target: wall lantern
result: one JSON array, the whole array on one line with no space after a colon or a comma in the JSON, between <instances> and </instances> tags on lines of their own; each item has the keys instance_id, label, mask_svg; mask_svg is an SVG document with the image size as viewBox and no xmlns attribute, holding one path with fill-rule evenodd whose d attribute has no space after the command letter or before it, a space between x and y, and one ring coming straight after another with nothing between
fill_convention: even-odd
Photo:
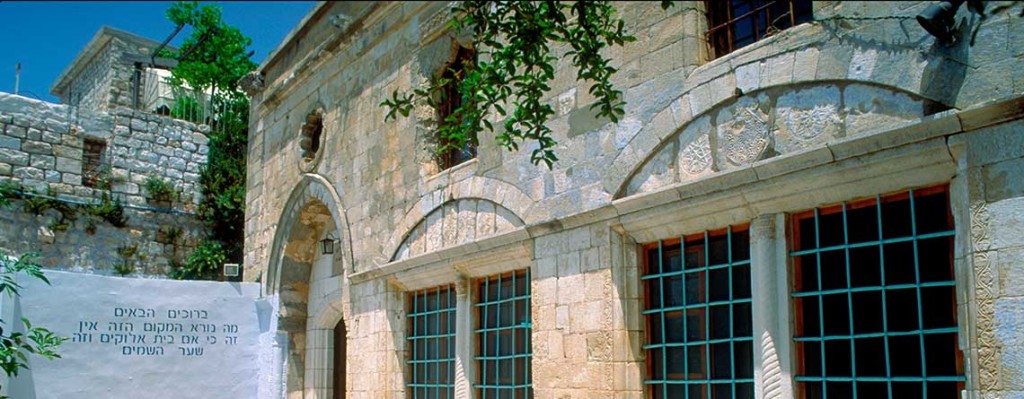
<instances>
[{"instance_id":1,"label":"wall lantern","mask_svg":"<svg viewBox=\"0 0 1024 399\"><path fill-rule=\"evenodd\" d=\"M946 45L953 44L955 37L954 17L961 5L966 1L968 2L968 8L972 11L984 15L984 5L982 1L976 0L947 0L929 6L916 16L917 21L927 32L938 39L940 43Z\"/></svg>"},{"instance_id":2,"label":"wall lantern","mask_svg":"<svg viewBox=\"0 0 1024 399\"><path fill-rule=\"evenodd\" d=\"M321 254L326 255L334 254L336 242L338 241L333 235L330 231L325 238L320 240Z\"/></svg>"}]
</instances>

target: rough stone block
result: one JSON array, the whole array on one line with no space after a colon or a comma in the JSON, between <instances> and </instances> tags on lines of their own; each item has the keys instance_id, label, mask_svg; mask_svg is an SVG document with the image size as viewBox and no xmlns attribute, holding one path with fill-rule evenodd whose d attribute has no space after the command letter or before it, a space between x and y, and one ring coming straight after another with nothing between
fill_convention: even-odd
<instances>
[{"instance_id":1,"label":"rough stone block","mask_svg":"<svg viewBox=\"0 0 1024 399\"><path fill-rule=\"evenodd\" d=\"M34 154L40 154L51 155L52 153L52 144L36 141L26 141L22 143L22 150L29 153Z\"/></svg>"},{"instance_id":2,"label":"rough stone block","mask_svg":"<svg viewBox=\"0 0 1024 399\"><path fill-rule=\"evenodd\" d=\"M7 163L0 163L0 176L10 176L12 172L12 165L11 165Z\"/></svg>"},{"instance_id":3,"label":"rough stone block","mask_svg":"<svg viewBox=\"0 0 1024 399\"><path fill-rule=\"evenodd\" d=\"M29 128L27 132L26 138L30 140L41 140L42 138L42 133L39 129L33 128Z\"/></svg>"},{"instance_id":4,"label":"rough stone block","mask_svg":"<svg viewBox=\"0 0 1024 399\"><path fill-rule=\"evenodd\" d=\"M40 181L44 180L44 173L41 169L30 167L15 167L13 170L13 176L17 177L23 180L27 180L28 179Z\"/></svg>"},{"instance_id":5,"label":"rough stone block","mask_svg":"<svg viewBox=\"0 0 1024 399\"><path fill-rule=\"evenodd\" d=\"M29 164L29 154L21 151L4 148L0 148L0 161L8 164L15 165L24 166Z\"/></svg>"},{"instance_id":6,"label":"rough stone block","mask_svg":"<svg viewBox=\"0 0 1024 399\"><path fill-rule=\"evenodd\" d=\"M209 140L208 140L207 136L201 133L193 133L192 136L192 142L201 146L203 146L207 145Z\"/></svg>"},{"instance_id":7,"label":"rough stone block","mask_svg":"<svg viewBox=\"0 0 1024 399\"><path fill-rule=\"evenodd\" d=\"M81 160L83 153L82 149L64 145L54 145L52 147L53 155L66 158L77 160Z\"/></svg>"},{"instance_id":8,"label":"rough stone block","mask_svg":"<svg viewBox=\"0 0 1024 399\"><path fill-rule=\"evenodd\" d=\"M573 275L580 273L580 258L578 252L573 252L566 254L558 255L558 276L561 277Z\"/></svg>"},{"instance_id":9,"label":"rough stone block","mask_svg":"<svg viewBox=\"0 0 1024 399\"><path fill-rule=\"evenodd\" d=\"M61 135L57 133L50 131L42 131L42 140L47 143L56 144L61 143Z\"/></svg>"},{"instance_id":10,"label":"rough stone block","mask_svg":"<svg viewBox=\"0 0 1024 399\"><path fill-rule=\"evenodd\" d=\"M21 147L21 140L15 137L5 136L0 136L0 148L19 150Z\"/></svg>"},{"instance_id":11,"label":"rough stone block","mask_svg":"<svg viewBox=\"0 0 1024 399\"><path fill-rule=\"evenodd\" d=\"M6 133L8 136L20 138L27 138L27 128L23 126L12 125L8 125L7 128Z\"/></svg>"},{"instance_id":12,"label":"rough stone block","mask_svg":"<svg viewBox=\"0 0 1024 399\"><path fill-rule=\"evenodd\" d=\"M54 169L55 159L53 156L43 155L30 155L30 166L39 168L44 169Z\"/></svg>"},{"instance_id":13,"label":"rough stone block","mask_svg":"<svg viewBox=\"0 0 1024 399\"><path fill-rule=\"evenodd\" d=\"M997 263L999 277L999 295L1009 297L1024 297L1024 249L1016 248L1011 249L998 250Z\"/></svg>"},{"instance_id":14,"label":"rough stone block","mask_svg":"<svg viewBox=\"0 0 1024 399\"><path fill-rule=\"evenodd\" d=\"M924 105L921 100L916 100L903 93L881 90L875 87L859 84L852 84L843 89L844 103L843 113L846 114L846 137L855 136L868 132L888 130L906 124L908 121L923 117Z\"/></svg>"},{"instance_id":15,"label":"rough stone block","mask_svg":"<svg viewBox=\"0 0 1024 399\"><path fill-rule=\"evenodd\" d=\"M78 174L68 173L64 173L62 176L62 182L73 185L82 185L82 176Z\"/></svg>"},{"instance_id":16,"label":"rough stone block","mask_svg":"<svg viewBox=\"0 0 1024 399\"><path fill-rule=\"evenodd\" d=\"M991 248L996 249L1024 246L1024 234L1020 234L1024 229L1024 198L1018 197L998 201L988 204L987 209L991 216L991 220L989 226L991 234Z\"/></svg>"},{"instance_id":17,"label":"rough stone block","mask_svg":"<svg viewBox=\"0 0 1024 399\"><path fill-rule=\"evenodd\" d=\"M82 162L78 160L60 157L56 157L56 169L61 172L82 173Z\"/></svg>"},{"instance_id":18,"label":"rough stone block","mask_svg":"<svg viewBox=\"0 0 1024 399\"><path fill-rule=\"evenodd\" d=\"M1024 197L1024 158L1020 158L983 166L982 170L984 178L985 198L988 201L999 201L1012 198Z\"/></svg>"}]
</instances>

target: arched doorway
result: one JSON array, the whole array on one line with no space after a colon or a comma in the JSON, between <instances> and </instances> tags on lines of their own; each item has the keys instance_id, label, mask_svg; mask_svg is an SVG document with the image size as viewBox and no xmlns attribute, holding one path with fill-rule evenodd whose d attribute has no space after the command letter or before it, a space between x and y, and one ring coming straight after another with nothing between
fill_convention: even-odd
<instances>
[{"instance_id":1,"label":"arched doorway","mask_svg":"<svg viewBox=\"0 0 1024 399\"><path fill-rule=\"evenodd\" d=\"M333 399L345 399L346 375L347 332L343 319L338 321L334 328L333 339L333 379L332 383L333 393Z\"/></svg>"},{"instance_id":2,"label":"arched doorway","mask_svg":"<svg viewBox=\"0 0 1024 399\"><path fill-rule=\"evenodd\" d=\"M318 285L344 278L346 264L350 264L351 254L344 215L338 206L340 201L326 180L319 176L306 175L290 196L278 225L264 288L266 294L277 298L277 332L281 350L280 377L276 390L289 399L317 398L324 399L343 397L345 390L346 327L343 315L337 313L328 321L323 319L315 320L318 315L323 316L325 304L321 295L311 301L310 292L324 292ZM321 246L321 240L328 236L335 238L334 253L326 253Z\"/></svg>"}]
</instances>

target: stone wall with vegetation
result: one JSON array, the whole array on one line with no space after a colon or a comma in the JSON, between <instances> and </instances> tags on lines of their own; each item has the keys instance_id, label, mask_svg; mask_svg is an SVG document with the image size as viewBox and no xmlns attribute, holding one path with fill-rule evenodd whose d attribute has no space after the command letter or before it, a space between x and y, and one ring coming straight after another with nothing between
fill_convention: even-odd
<instances>
[{"instance_id":1,"label":"stone wall with vegetation","mask_svg":"<svg viewBox=\"0 0 1024 399\"><path fill-rule=\"evenodd\" d=\"M12 209L0 210L0 218L5 227L0 232L0 248L16 253L32 251L42 254L40 261L45 267L100 273L115 273L118 265L133 264L139 274L167 275L175 262L182 262L198 239L205 235L204 228L193 214L200 197L197 185L200 167L207 161L207 127L122 108L109 113L80 112L74 107L43 102L0 92L0 183L25 191L26 195L14 200ZM94 180L89 184L88 161L83 160L85 140L104 143ZM123 208L124 224L107 220L118 203Z\"/></svg>"},{"instance_id":2,"label":"stone wall with vegetation","mask_svg":"<svg viewBox=\"0 0 1024 399\"><path fill-rule=\"evenodd\" d=\"M460 41L445 28L449 15L444 2L329 3L311 14L310 21L261 68L266 82L252 99L246 217L245 279L262 281L267 294L280 296L284 316L308 321L280 327L289 337L288 397L330 396L330 329L341 320L348 329L348 395L356 397L402 397L406 392L406 301L410 292L525 268L532 270L533 390L538 398L646 396L638 245L748 222L762 216L784 220L786 213L925 185L952 184L954 208L972 202L990 205L992 220L976 222L984 232L1004 241L997 257L1008 264L979 270L992 292L1015 278L1018 263L1019 201L999 201L1017 211L999 210L988 196L1022 198L1018 149L1012 161L990 165L951 153L946 137L960 136L968 149L1019 148L1019 128L1000 127L1001 134L975 134L979 128L1020 118L1019 108L969 112L1024 93L1024 22L1021 3L991 2L989 9L1003 8L982 20L961 8L959 41L951 47L938 44L913 18L932 2L814 2L814 21L801 24L716 59L709 57L704 2L683 1L666 11L656 2L615 2L615 6L637 41L606 50L627 104L618 124L595 118L589 88L577 82L564 47L553 47L557 76L546 100L556 112L550 121L559 161L550 169L530 163L531 142L512 153L497 146L493 133L480 133L477 159L443 171L433 160L437 112L420 105L408 116L385 122L386 110L378 105L395 91L421 87L450 62ZM1019 341L1020 304L1014 300L993 301L989 291L974 295L975 266L957 264L961 341L969 397L993 397L1020 390ZM754 364L760 389L764 378L774 378L772 389L790 384L773 397L792 397L790 335L780 338L778 355L760 340L776 331L756 331ZM788 327L786 257L758 258L756 270L779 270L783 283L776 315ZM314 113L323 124L318 157L305 157L303 127ZM984 192L956 188L969 176L1006 171ZM503 231L479 228L501 208L523 222ZM316 244L330 232L342 248L333 255L321 255ZM986 216L967 213L956 218L957 229L973 229L972 219ZM784 252L785 232L755 235L778 246ZM995 334L1008 345L981 343ZM1003 296L1018 295L1007 283ZM971 239L958 233L958 246Z\"/></svg>"}]
</instances>

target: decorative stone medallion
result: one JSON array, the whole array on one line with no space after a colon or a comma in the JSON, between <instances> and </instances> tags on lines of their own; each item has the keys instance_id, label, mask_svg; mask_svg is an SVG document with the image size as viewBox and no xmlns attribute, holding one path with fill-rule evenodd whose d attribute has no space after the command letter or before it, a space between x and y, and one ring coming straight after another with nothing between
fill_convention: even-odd
<instances>
[{"instance_id":1,"label":"decorative stone medallion","mask_svg":"<svg viewBox=\"0 0 1024 399\"><path fill-rule=\"evenodd\" d=\"M708 134L702 134L687 145L680 153L678 163L680 172L688 176L698 176L710 169L712 161L712 156Z\"/></svg>"},{"instance_id":2,"label":"decorative stone medallion","mask_svg":"<svg viewBox=\"0 0 1024 399\"><path fill-rule=\"evenodd\" d=\"M802 109L792 108L784 113L780 112L784 124L787 132L794 137L801 140L811 140L821 135L826 132L833 132L837 130L840 123L842 122L839 117L837 108L835 104L821 104L808 109Z\"/></svg>"},{"instance_id":3,"label":"decorative stone medallion","mask_svg":"<svg viewBox=\"0 0 1024 399\"><path fill-rule=\"evenodd\" d=\"M761 158L770 143L770 130L768 124L768 116L760 110L756 101L748 97L744 97L735 105L731 109L723 110L718 117L718 131L725 158L731 163L738 166L749 164Z\"/></svg>"}]
</instances>

